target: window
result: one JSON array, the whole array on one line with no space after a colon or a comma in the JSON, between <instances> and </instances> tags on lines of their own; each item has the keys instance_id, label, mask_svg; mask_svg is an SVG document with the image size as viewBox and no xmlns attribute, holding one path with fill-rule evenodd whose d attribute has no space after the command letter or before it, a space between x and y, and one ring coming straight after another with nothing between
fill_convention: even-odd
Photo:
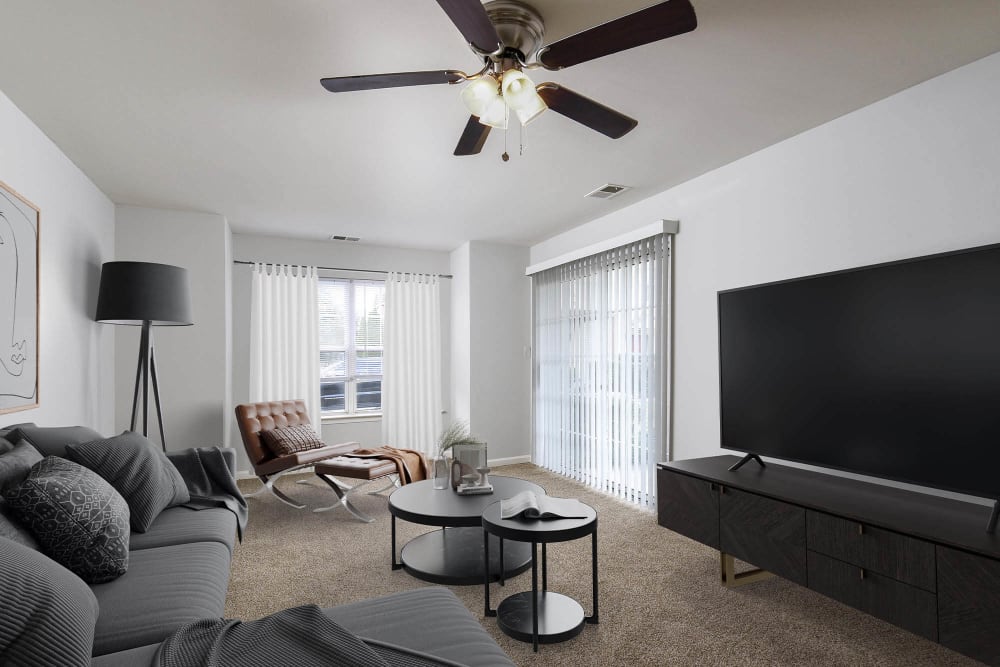
<instances>
[{"instance_id":1,"label":"window","mask_svg":"<svg viewBox=\"0 0 1000 667\"><path fill-rule=\"evenodd\" d=\"M382 376L384 297L384 282L370 280L324 279L319 280L320 374L320 395L322 416L380 414L382 402L381 386Z\"/></svg>"}]
</instances>

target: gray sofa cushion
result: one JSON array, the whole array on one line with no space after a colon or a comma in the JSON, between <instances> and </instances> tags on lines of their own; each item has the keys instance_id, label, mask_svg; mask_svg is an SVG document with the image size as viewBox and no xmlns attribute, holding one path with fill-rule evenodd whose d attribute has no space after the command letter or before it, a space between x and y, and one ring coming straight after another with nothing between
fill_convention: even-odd
<instances>
[{"instance_id":1,"label":"gray sofa cushion","mask_svg":"<svg viewBox=\"0 0 1000 667\"><path fill-rule=\"evenodd\" d=\"M451 591L441 586L407 591L323 610L333 620L364 638L394 644L473 667L482 667L514 664L474 617Z\"/></svg>"},{"instance_id":2,"label":"gray sofa cushion","mask_svg":"<svg viewBox=\"0 0 1000 667\"><path fill-rule=\"evenodd\" d=\"M0 436L0 455L9 451L14 448L14 443L12 443L2 436Z\"/></svg>"},{"instance_id":3,"label":"gray sofa cushion","mask_svg":"<svg viewBox=\"0 0 1000 667\"><path fill-rule=\"evenodd\" d=\"M91 663L91 667L152 667L154 664L154 659L159 648L159 643L93 657Z\"/></svg>"},{"instance_id":4,"label":"gray sofa cushion","mask_svg":"<svg viewBox=\"0 0 1000 667\"><path fill-rule=\"evenodd\" d=\"M53 456L66 457L66 446L71 443L84 443L103 438L104 436L90 428L82 426L52 427L41 427L31 424L20 424L9 427L10 431L6 438L11 441L26 440L37 449L44 456Z\"/></svg>"},{"instance_id":5,"label":"gray sofa cushion","mask_svg":"<svg viewBox=\"0 0 1000 667\"><path fill-rule=\"evenodd\" d=\"M124 497L130 508L130 522L133 530L144 533L162 510L169 506L188 502L190 498L186 484L175 467L160 450L141 434L127 431L118 436L84 443L67 445L67 457L97 473L108 482Z\"/></svg>"},{"instance_id":6,"label":"gray sofa cushion","mask_svg":"<svg viewBox=\"0 0 1000 667\"><path fill-rule=\"evenodd\" d=\"M101 608L95 632L93 655L97 656L159 642L180 626L198 619L222 616L229 577L230 553L225 545L215 542L205 542L132 551L129 571L112 582L91 586Z\"/></svg>"},{"instance_id":7,"label":"gray sofa cushion","mask_svg":"<svg viewBox=\"0 0 1000 667\"><path fill-rule=\"evenodd\" d=\"M8 488L20 484L28 474L32 466L44 458L35 448L25 441L21 441L9 451L0 454L0 494Z\"/></svg>"},{"instance_id":8,"label":"gray sofa cushion","mask_svg":"<svg viewBox=\"0 0 1000 667\"><path fill-rule=\"evenodd\" d=\"M172 507L165 510L154 520L149 529L143 533L133 532L130 538L130 547L131 551L196 542L217 542L225 545L231 554L234 546L236 533L236 516L228 510L221 508L209 508L198 510L182 507Z\"/></svg>"},{"instance_id":9,"label":"gray sofa cushion","mask_svg":"<svg viewBox=\"0 0 1000 667\"><path fill-rule=\"evenodd\" d=\"M26 478L17 486L6 490L5 498L10 509L18 521L30 530L46 554L89 583L104 582L119 576L127 569L129 561L129 509L123 498L105 481L95 473L69 460L48 456L34 465Z\"/></svg>"},{"instance_id":10,"label":"gray sofa cushion","mask_svg":"<svg viewBox=\"0 0 1000 667\"><path fill-rule=\"evenodd\" d=\"M0 537L0 665L57 665L70 667L89 664L95 625L99 610L96 598L80 578L42 554Z\"/></svg>"}]
</instances>

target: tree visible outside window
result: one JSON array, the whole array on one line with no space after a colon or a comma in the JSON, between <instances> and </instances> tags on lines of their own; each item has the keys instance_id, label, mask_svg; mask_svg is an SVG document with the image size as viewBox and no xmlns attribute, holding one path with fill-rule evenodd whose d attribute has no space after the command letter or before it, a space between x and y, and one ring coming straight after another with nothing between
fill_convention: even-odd
<instances>
[{"instance_id":1,"label":"tree visible outside window","mask_svg":"<svg viewBox=\"0 0 1000 667\"><path fill-rule=\"evenodd\" d=\"M324 416L363 414L380 414L382 402L381 386L382 378L384 295L384 281L323 278L319 282L319 299L321 408Z\"/></svg>"}]
</instances>

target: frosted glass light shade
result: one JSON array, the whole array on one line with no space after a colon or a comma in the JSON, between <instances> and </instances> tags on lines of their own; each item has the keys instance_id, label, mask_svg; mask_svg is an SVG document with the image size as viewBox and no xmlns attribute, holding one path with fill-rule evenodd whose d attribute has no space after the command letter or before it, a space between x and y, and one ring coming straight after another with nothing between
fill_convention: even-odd
<instances>
[{"instance_id":1,"label":"frosted glass light shade","mask_svg":"<svg viewBox=\"0 0 1000 667\"><path fill-rule=\"evenodd\" d=\"M507 106L501 97L498 94L479 118L480 123L499 129L507 129Z\"/></svg>"},{"instance_id":2,"label":"frosted glass light shade","mask_svg":"<svg viewBox=\"0 0 1000 667\"><path fill-rule=\"evenodd\" d=\"M462 101L471 113L471 114L480 118L489 106L494 100L499 98L498 83L492 76L487 75L473 81L468 84L463 90L461 94Z\"/></svg>"},{"instance_id":3,"label":"frosted glass light shade","mask_svg":"<svg viewBox=\"0 0 1000 667\"><path fill-rule=\"evenodd\" d=\"M514 111L522 125L526 125L539 116L548 108L543 99L535 92L532 98L526 103L520 106Z\"/></svg>"},{"instance_id":4,"label":"frosted glass light shade","mask_svg":"<svg viewBox=\"0 0 1000 667\"><path fill-rule=\"evenodd\" d=\"M515 69L511 69L504 73L502 78L501 87L502 92L505 102L515 111L522 106L530 103L531 98L536 95L534 83L522 72Z\"/></svg>"}]
</instances>

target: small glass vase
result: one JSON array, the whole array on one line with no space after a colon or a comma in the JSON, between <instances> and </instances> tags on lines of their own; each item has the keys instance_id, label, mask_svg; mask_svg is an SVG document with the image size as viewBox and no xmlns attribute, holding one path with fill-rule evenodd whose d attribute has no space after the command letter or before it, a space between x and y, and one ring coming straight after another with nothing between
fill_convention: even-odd
<instances>
[{"instance_id":1,"label":"small glass vase","mask_svg":"<svg viewBox=\"0 0 1000 667\"><path fill-rule=\"evenodd\" d=\"M443 490L448 488L450 483L451 469L449 460L444 455L438 455L433 458L431 468L434 490Z\"/></svg>"}]
</instances>

